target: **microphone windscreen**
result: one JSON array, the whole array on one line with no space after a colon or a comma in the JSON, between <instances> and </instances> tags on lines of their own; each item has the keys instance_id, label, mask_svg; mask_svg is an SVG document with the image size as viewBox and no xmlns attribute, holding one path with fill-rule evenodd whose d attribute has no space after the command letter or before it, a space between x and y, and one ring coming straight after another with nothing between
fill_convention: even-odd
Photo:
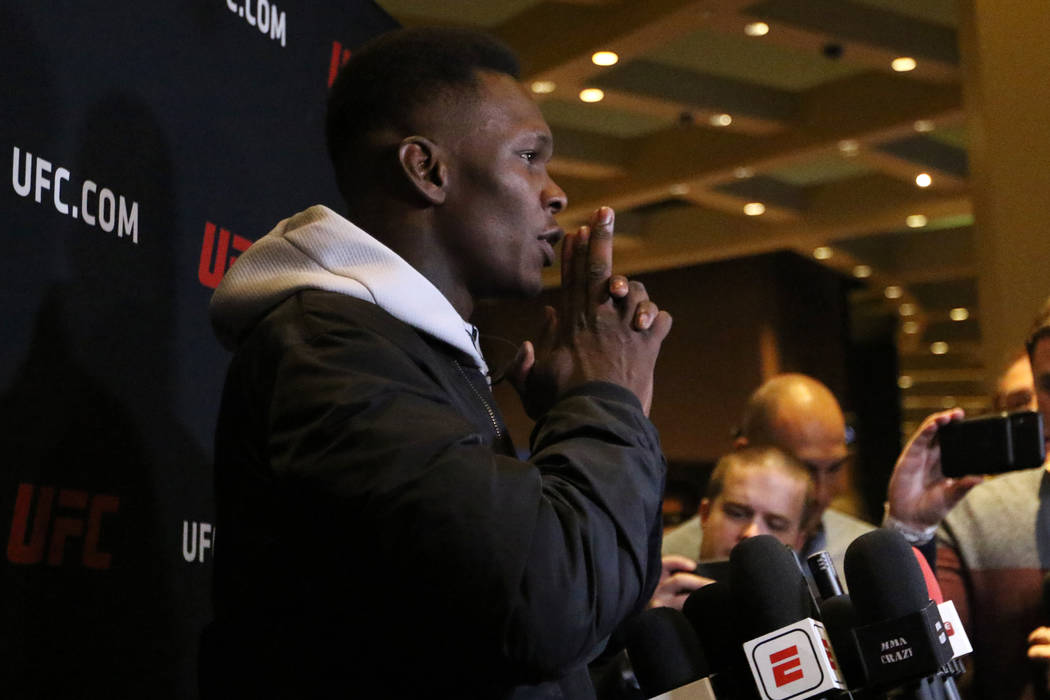
<instances>
[{"instance_id":1,"label":"microphone windscreen","mask_svg":"<svg viewBox=\"0 0 1050 700\"><path fill-rule=\"evenodd\" d=\"M944 596L934 573L922 552L913 546L912 552L921 571L926 585L929 598L939 605L944 602Z\"/></svg>"},{"instance_id":2,"label":"microphone windscreen","mask_svg":"<svg viewBox=\"0 0 1050 700\"><path fill-rule=\"evenodd\" d=\"M740 646L745 640L737 635L739 629L729 588L725 581L716 581L692 592L685 601L682 611L694 630L706 655L712 673L721 673L735 663L742 652Z\"/></svg>"},{"instance_id":3,"label":"microphone windscreen","mask_svg":"<svg viewBox=\"0 0 1050 700\"><path fill-rule=\"evenodd\" d=\"M855 611L849 595L841 594L823 600L820 604L821 616L847 685L851 690L863 687L866 683L864 668L859 649L852 631L857 624Z\"/></svg>"},{"instance_id":4,"label":"microphone windscreen","mask_svg":"<svg viewBox=\"0 0 1050 700\"><path fill-rule=\"evenodd\" d=\"M665 606L644 611L628 622L625 628L627 653L639 684L647 697L656 696L708 676L709 670L695 633L687 619L678 611Z\"/></svg>"},{"instance_id":5,"label":"microphone windscreen","mask_svg":"<svg viewBox=\"0 0 1050 700\"><path fill-rule=\"evenodd\" d=\"M860 626L884 620L900 617L919 611L929 603L929 596L923 575L912 551L911 545L897 532L882 528L864 534L854 540L847 549L845 557L845 574Z\"/></svg>"},{"instance_id":6,"label":"microphone windscreen","mask_svg":"<svg viewBox=\"0 0 1050 700\"><path fill-rule=\"evenodd\" d=\"M740 541L730 552L730 571L733 600L747 638L752 639L812 616L812 604L809 589L795 556L787 546L771 535L761 535Z\"/></svg>"}]
</instances>

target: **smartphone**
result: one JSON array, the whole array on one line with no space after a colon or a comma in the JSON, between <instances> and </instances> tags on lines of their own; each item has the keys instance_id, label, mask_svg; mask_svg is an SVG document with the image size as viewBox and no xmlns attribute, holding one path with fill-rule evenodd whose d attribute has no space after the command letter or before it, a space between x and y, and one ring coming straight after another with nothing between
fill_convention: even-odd
<instances>
[{"instance_id":1,"label":"smartphone","mask_svg":"<svg viewBox=\"0 0 1050 700\"><path fill-rule=\"evenodd\" d=\"M946 477L957 477L970 474L992 474L1041 466L1045 459L1044 428L1040 414L1033 411L1019 411L956 421L945 424L938 429L937 438L940 445L942 470Z\"/></svg>"},{"instance_id":2,"label":"smartphone","mask_svg":"<svg viewBox=\"0 0 1050 700\"><path fill-rule=\"evenodd\" d=\"M700 562L693 572L694 574L718 581L727 581L729 572L729 560L717 560L713 561Z\"/></svg>"}]
</instances>

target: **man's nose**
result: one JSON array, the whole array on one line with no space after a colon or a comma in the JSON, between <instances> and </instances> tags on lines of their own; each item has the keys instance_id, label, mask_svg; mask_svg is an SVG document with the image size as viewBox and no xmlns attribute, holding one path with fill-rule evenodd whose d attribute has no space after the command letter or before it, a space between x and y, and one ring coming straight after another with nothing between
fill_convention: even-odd
<instances>
[{"instance_id":1,"label":"man's nose","mask_svg":"<svg viewBox=\"0 0 1050 700\"><path fill-rule=\"evenodd\" d=\"M759 519L756 517L751 520L741 533L741 539L745 539L757 536L763 534Z\"/></svg>"},{"instance_id":2,"label":"man's nose","mask_svg":"<svg viewBox=\"0 0 1050 700\"><path fill-rule=\"evenodd\" d=\"M551 211L552 214L557 214L564 210L567 205L567 195L553 179L548 176L548 183L543 192L544 201L543 206Z\"/></svg>"}]
</instances>

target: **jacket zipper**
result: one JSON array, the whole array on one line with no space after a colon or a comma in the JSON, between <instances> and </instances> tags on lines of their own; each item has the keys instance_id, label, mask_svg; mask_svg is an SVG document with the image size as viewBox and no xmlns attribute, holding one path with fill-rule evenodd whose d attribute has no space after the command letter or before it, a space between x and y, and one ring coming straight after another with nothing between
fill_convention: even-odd
<instances>
[{"instance_id":1,"label":"jacket zipper","mask_svg":"<svg viewBox=\"0 0 1050 700\"><path fill-rule=\"evenodd\" d=\"M458 361L452 360L461 375L487 412L495 432L497 439L502 439L503 432L496 418L495 413L488 401L483 397L469 378Z\"/></svg>"}]
</instances>

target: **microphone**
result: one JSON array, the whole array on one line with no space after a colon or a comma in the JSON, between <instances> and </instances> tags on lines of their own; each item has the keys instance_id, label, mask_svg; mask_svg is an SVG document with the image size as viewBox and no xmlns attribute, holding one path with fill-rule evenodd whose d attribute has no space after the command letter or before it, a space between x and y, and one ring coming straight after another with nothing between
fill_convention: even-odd
<instances>
[{"instance_id":1,"label":"microphone","mask_svg":"<svg viewBox=\"0 0 1050 700\"><path fill-rule=\"evenodd\" d=\"M831 555L825 550L821 550L808 557L807 563L821 600L825 600L836 596L843 595L844 591L840 581Z\"/></svg>"},{"instance_id":2,"label":"microphone","mask_svg":"<svg viewBox=\"0 0 1050 700\"><path fill-rule=\"evenodd\" d=\"M702 646L709 664L713 686L719 697L738 699L758 698L743 651L743 639L739 634L739 623L735 614L734 605L729 586L723 579L694 590L687 598L681 611L690 623Z\"/></svg>"},{"instance_id":3,"label":"microphone","mask_svg":"<svg viewBox=\"0 0 1050 700\"><path fill-rule=\"evenodd\" d=\"M849 595L841 594L824 599L820 604L820 610L823 621L847 686L852 691L858 691L865 687L867 683L865 668L853 631L857 624L855 611Z\"/></svg>"},{"instance_id":4,"label":"microphone","mask_svg":"<svg viewBox=\"0 0 1050 700\"><path fill-rule=\"evenodd\" d=\"M973 649L955 606L951 600L945 600L938 581L925 556L916 548L912 546L912 552L921 571L927 588L929 598L935 602L951 644L953 655L953 661L964 655L971 653ZM961 662L949 662L948 668L942 671L942 675L959 676L963 670Z\"/></svg>"},{"instance_id":5,"label":"microphone","mask_svg":"<svg viewBox=\"0 0 1050 700\"><path fill-rule=\"evenodd\" d=\"M741 626L748 638L744 649L759 695L766 700L802 699L838 694L846 688L823 624L812 617L812 599L808 586L793 552L773 536L761 535L740 541L730 553L731 592L741 619Z\"/></svg>"},{"instance_id":6,"label":"microphone","mask_svg":"<svg viewBox=\"0 0 1050 700\"><path fill-rule=\"evenodd\" d=\"M900 534L886 529L879 529L858 537L846 548L845 571L857 620L854 633L869 686L882 689L900 687L924 692L930 681L953 656L952 646L936 603L931 599L923 574L912 548Z\"/></svg>"},{"instance_id":7,"label":"microphone","mask_svg":"<svg viewBox=\"0 0 1050 700\"><path fill-rule=\"evenodd\" d=\"M627 623L625 630L627 654L640 687L647 698L665 695L674 700L717 700L708 677L709 669L696 635L687 619L679 611L666 607L645 610Z\"/></svg>"}]
</instances>

